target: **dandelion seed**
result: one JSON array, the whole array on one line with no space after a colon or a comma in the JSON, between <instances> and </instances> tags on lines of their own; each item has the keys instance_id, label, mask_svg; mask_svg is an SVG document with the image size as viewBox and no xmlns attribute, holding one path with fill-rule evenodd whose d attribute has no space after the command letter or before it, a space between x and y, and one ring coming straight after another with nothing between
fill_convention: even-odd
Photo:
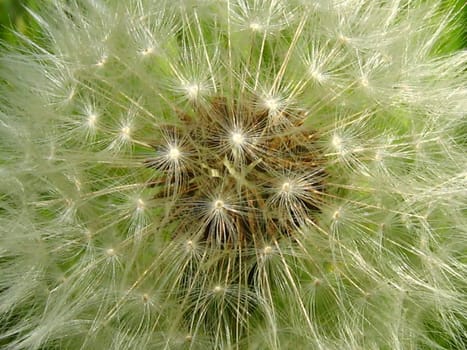
<instances>
[{"instance_id":1,"label":"dandelion seed","mask_svg":"<svg viewBox=\"0 0 467 350\"><path fill-rule=\"evenodd\" d=\"M264 29L263 25L259 24L261 23L255 22L251 22L249 26L250 29L255 32L260 32Z\"/></svg>"},{"instance_id":2,"label":"dandelion seed","mask_svg":"<svg viewBox=\"0 0 467 350\"><path fill-rule=\"evenodd\" d=\"M326 75L315 68L316 67L312 67L309 69L309 73L312 78L318 82L321 83L325 82L327 79Z\"/></svg>"},{"instance_id":3,"label":"dandelion seed","mask_svg":"<svg viewBox=\"0 0 467 350\"><path fill-rule=\"evenodd\" d=\"M93 113L92 113L88 115L86 123L88 127L92 129L95 128L98 117L97 114Z\"/></svg>"},{"instance_id":4,"label":"dandelion seed","mask_svg":"<svg viewBox=\"0 0 467 350\"><path fill-rule=\"evenodd\" d=\"M193 101L197 99L201 91L201 88L199 84L197 83L188 83L184 85L183 86L183 91L184 89L186 95L190 101Z\"/></svg>"},{"instance_id":5,"label":"dandelion seed","mask_svg":"<svg viewBox=\"0 0 467 350\"><path fill-rule=\"evenodd\" d=\"M269 97L264 99L264 106L268 109L271 114L272 115L276 114L280 109L281 106L280 99L278 98Z\"/></svg>"},{"instance_id":6,"label":"dandelion seed","mask_svg":"<svg viewBox=\"0 0 467 350\"><path fill-rule=\"evenodd\" d=\"M287 181L282 184L281 189L282 193L286 193L286 194L290 192L291 190L291 186L290 182Z\"/></svg>"},{"instance_id":7,"label":"dandelion seed","mask_svg":"<svg viewBox=\"0 0 467 350\"><path fill-rule=\"evenodd\" d=\"M95 65L98 67L103 67L107 62L107 56L104 55L104 57L103 55Z\"/></svg>"},{"instance_id":8,"label":"dandelion seed","mask_svg":"<svg viewBox=\"0 0 467 350\"><path fill-rule=\"evenodd\" d=\"M360 79L360 83L362 87L367 88L369 87L369 81L367 77L361 77Z\"/></svg>"},{"instance_id":9,"label":"dandelion seed","mask_svg":"<svg viewBox=\"0 0 467 350\"><path fill-rule=\"evenodd\" d=\"M239 132L233 132L231 135L231 139L234 145L237 146L241 146L244 144L245 140L245 138L243 134Z\"/></svg>"},{"instance_id":10,"label":"dandelion seed","mask_svg":"<svg viewBox=\"0 0 467 350\"><path fill-rule=\"evenodd\" d=\"M134 108L130 108L127 112L126 116L124 116L122 120L119 121L119 126L118 133L114 136L114 140L110 144L107 149L117 152L121 151L123 149L127 146L131 144L132 139L132 135L134 131L133 121L135 117L135 112Z\"/></svg>"},{"instance_id":11,"label":"dandelion seed","mask_svg":"<svg viewBox=\"0 0 467 350\"><path fill-rule=\"evenodd\" d=\"M146 207L146 205L144 201L140 198L138 198L137 203L137 211L144 211Z\"/></svg>"},{"instance_id":12,"label":"dandelion seed","mask_svg":"<svg viewBox=\"0 0 467 350\"><path fill-rule=\"evenodd\" d=\"M225 205L223 201L221 200L217 200L216 201L215 200L213 204L213 208L216 212L217 211L224 209L224 205Z\"/></svg>"},{"instance_id":13,"label":"dandelion seed","mask_svg":"<svg viewBox=\"0 0 467 350\"><path fill-rule=\"evenodd\" d=\"M194 249L194 242L192 240L188 240L186 243L186 249L188 252L192 252Z\"/></svg>"},{"instance_id":14,"label":"dandelion seed","mask_svg":"<svg viewBox=\"0 0 467 350\"><path fill-rule=\"evenodd\" d=\"M268 201L271 207L276 207L280 212L286 216L289 223L294 226L299 226L306 222L311 211L318 207L321 200L321 195L319 189L320 185L319 184L322 179L319 171L312 172L314 173L299 176L294 173L294 178L286 178L286 180L279 183L271 197Z\"/></svg>"},{"instance_id":15,"label":"dandelion seed","mask_svg":"<svg viewBox=\"0 0 467 350\"><path fill-rule=\"evenodd\" d=\"M123 139L128 140L131 138L131 128L129 126L125 126L120 130L120 134Z\"/></svg>"},{"instance_id":16,"label":"dandelion seed","mask_svg":"<svg viewBox=\"0 0 467 350\"><path fill-rule=\"evenodd\" d=\"M338 40L343 44L349 44L350 42L350 38L342 34L339 34L338 36Z\"/></svg>"},{"instance_id":17,"label":"dandelion seed","mask_svg":"<svg viewBox=\"0 0 467 350\"><path fill-rule=\"evenodd\" d=\"M142 49L140 52L141 55L143 56L147 56L151 55L155 53L155 48L153 47L149 47Z\"/></svg>"},{"instance_id":18,"label":"dandelion seed","mask_svg":"<svg viewBox=\"0 0 467 350\"><path fill-rule=\"evenodd\" d=\"M178 161L181 155L181 153L179 149L178 148L171 145L169 147L167 156L170 161Z\"/></svg>"},{"instance_id":19,"label":"dandelion seed","mask_svg":"<svg viewBox=\"0 0 467 350\"><path fill-rule=\"evenodd\" d=\"M342 212L341 214L341 209L337 209L339 210L334 211L332 215L332 219L335 221L337 221L341 218Z\"/></svg>"},{"instance_id":20,"label":"dandelion seed","mask_svg":"<svg viewBox=\"0 0 467 350\"><path fill-rule=\"evenodd\" d=\"M251 143L255 141L253 138L246 135L241 131L233 131L230 135L229 143L231 146L231 153L233 156L235 162L244 163L247 154L252 155L255 153L255 146Z\"/></svg>"},{"instance_id":21,"label":"dandelion seed","mask_svg":"<svg viewBox=\"0 0 467 350\"><path fill-rule=\"evenodd\" d=\"M148 303L150 300L149 295L146 293L145 292L142 296L142 300L144 304Z\"/></svg>"},{"instance_id":22,"label":"dandelion seed","mask_svg":"<svg viewBox=\"0 0 467 350\"><path fill-rule=\"evenodd\" d=\"M112 248L108 248L106 251L106 254L110 257L112 257L116 255L116 251Z\"/></svg>"},{"instance_id":23,"label":"dandelion seed","mask_svg":"<svg viewBox=\"0 0 467 350\"><path fill-rule=\"evenodd\" d=\"M341 153L343 149L343 141L341 137L339 135L335 134L332 138L332 144L334 148L335 148L338 153Z\"/></svg>"},{"instance_id":24,"label":"dandelion seed","mask_svg":"<svg viewBox=\"0 0 467 350\"><path fill-rule=\"evenodd\" d=\"M213 293L215 294L219 294L224 292L224 288L222 286L218 285L213 288Z\"/></svg>"}]
</instances>

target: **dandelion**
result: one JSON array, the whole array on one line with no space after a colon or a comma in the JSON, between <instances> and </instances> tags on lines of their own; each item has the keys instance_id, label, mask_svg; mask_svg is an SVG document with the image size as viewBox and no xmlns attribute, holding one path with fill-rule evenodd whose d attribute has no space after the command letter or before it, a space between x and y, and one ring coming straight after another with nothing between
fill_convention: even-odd
<instances>
[{"instance_id":1,"label":"dandelion","mask_svg":"<svg viewBox=\"0 0 467 350\"><path fill-rule=\"evenodd\" d=\"M465 343L466 313L465 287L466 263L465 166L466 50L443 53L443 41L459 25L457 13L443 5L443 1L298 0L158 1L130 0L123 3L100 0L71 1L57 0L32 15L40 27L40 35L31 39L18 34L23 46L1 48L0 70L0 345L6 349L291 349L461 349Z\"/></svg>"}]
</instances>

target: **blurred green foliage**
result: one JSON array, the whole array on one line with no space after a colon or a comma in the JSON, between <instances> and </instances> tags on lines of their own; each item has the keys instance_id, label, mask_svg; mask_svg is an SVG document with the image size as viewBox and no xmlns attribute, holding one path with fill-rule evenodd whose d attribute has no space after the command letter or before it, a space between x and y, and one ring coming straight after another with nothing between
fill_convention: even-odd
<instances>
[{"instance_id":1,"label":"blurred green foliage","mask_svg":"<svg viewBox=\"0 0 467 350\"><path fill-rule=\"evenodd\" d=\"M17 43L18 39L14 32L19 32L29 36L31 36L37 28L37 26L34 22L32 17L25 8L36 10L40 8L41 4L44 4L46 0L0 0L0 40L8 42L9 44L13 44Z\"/></svg>"},{"instance_id":2,"label":"blurred green foliage","mask_svg":"<svg viewBox=\"0 0 467 350\"><path fill-rule=\"evenodd\" d=\"M467 48L467 4L465 0L445 0L444 4L446 11L451 11L458 18L457 25L454 30L445 37L440 44L440 52L445 53Z\"/></svg>"}]
</instances>

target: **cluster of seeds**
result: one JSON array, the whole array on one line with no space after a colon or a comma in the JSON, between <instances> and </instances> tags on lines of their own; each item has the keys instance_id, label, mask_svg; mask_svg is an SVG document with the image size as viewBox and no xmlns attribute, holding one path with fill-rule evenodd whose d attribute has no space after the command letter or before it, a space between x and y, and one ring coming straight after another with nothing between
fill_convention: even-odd
<instances>
[{"instance_id":1,"label":"cluster of seeds","mask_svg":"<svg viewBox=\"0 0 467 350\"><path fill-rule=\"evenodd\" d=\"M304 115L303 111L281 110L272 110L259 104L252 98L244 98L230 101L226 98L216 97L206 104L193 107L193 115L186 113L180 115L180 122L161 127L161 134L153 144L157 156L144 161L147 166L156 169L156 177L150 181L150 185L156 188L155 200L166 200L165 205L180 226L176 231L219 246L255 245L285 235L289 236L312 218L311 213L318 211L323 195L325 173L322 166L322 157L316 142L317 134L304 125Z\"/></svg>"}]
</instances>

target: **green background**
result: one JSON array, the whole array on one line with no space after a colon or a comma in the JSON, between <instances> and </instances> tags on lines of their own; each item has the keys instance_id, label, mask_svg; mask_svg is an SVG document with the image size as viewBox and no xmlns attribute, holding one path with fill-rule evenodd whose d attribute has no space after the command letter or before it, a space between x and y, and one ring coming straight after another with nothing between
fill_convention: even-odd
<instances>
[{"instance_id":1,"label":"green background","mask_svg":"<svg viewBox=\"0 0 467 350\"><path fill-rule=\"evenodd\" d=\"M31 15L26 10L27 7L33 10L39 10L41 6L47 3L47 0L0 0L0 40L12 44L18 43L17 36L13 33L16 31L25 34L32 37L37 29L37 26L34 22Z\"/></svg>"}]
</instances>

